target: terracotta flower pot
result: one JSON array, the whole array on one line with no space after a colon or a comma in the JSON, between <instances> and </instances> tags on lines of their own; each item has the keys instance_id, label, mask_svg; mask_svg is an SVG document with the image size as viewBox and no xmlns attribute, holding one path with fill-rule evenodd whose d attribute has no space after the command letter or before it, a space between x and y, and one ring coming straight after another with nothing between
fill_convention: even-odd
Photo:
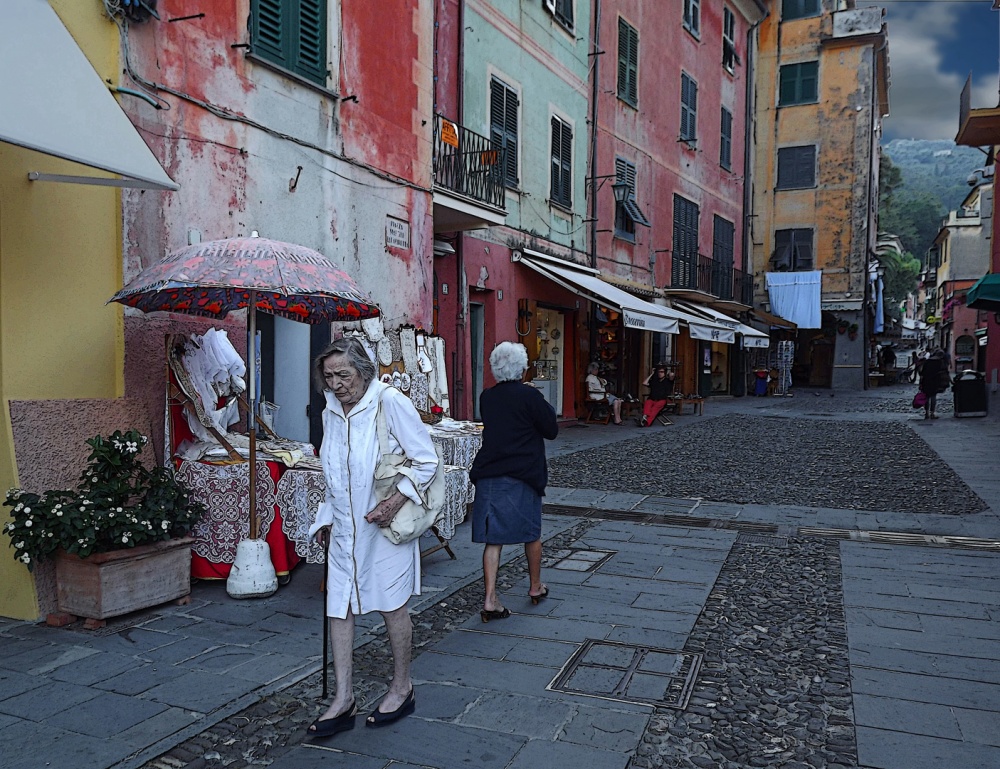
<instances>
[{"instance_id":1,"label":"terracotta flower pot","mask_svg":"<svg viewBox=\"0 0 1000 769\"><path fill-rule=\"evenodd\" d=\"M59 611L91 619L101 620L154 606L189 595L192 538L185 537L166 541L82 557L59 551L55 557Z\"/></svg>"}]
</instances>

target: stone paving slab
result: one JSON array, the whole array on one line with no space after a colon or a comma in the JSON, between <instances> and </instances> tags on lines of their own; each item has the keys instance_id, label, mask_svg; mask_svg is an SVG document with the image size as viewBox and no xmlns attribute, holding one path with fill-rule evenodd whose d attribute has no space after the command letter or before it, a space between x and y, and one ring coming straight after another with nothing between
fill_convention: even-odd
<instances>
[{"instance_id":1,"label":"stone paving slab","mask_svg":"<svg viewBox=\"0 0 1000 769\"><path fill-rule=\"evenodd\" d=\"M629 764L630 752L614 752L578 745L540 740L530 740L509 765L507 769L537 769L542 766L548 769L579 769L583 767L590 769L625 769Z\"/></svg>"},{"instance_id":2,"label":"stone paving slab","mask_svg":"<svg viewBox=\"0 0 1000 769\"><path fill-rule=\"evenodd\" d=\"M1000 684L1000 660L993 658L988 659L927 652L912 651L898 648L851 641L851 658L853 666L910 672L930 676L943 676L955 679Z\"/></svg>"},{"instance_id":3,"label":"stone paving slab","mask_svg":"<svg viewBox=\"0 0 1000 769\"><path fill-rule=\"evenodd\" d=\"M1000 748L881 729L875 729L865 726L857 726L859 764L874 769L940 769L947 767L983 769L1000 766Z\"/></svg>"},{"instance_id":4,"label":"stone paving slab","mask_svg":"<svg viewBox=\"0 0 1000 769\"><path fill-rule=\"evenodd\" d=\"M396 763L388 759L341 752L334 749L325 749L314 746L303 746L294 749L282 756L270 765L270 769L329 769L333 767L343 767L351 769L384 769L391 765L393 769L403 769L412 765Z\"/></svg>"}]
</instances>

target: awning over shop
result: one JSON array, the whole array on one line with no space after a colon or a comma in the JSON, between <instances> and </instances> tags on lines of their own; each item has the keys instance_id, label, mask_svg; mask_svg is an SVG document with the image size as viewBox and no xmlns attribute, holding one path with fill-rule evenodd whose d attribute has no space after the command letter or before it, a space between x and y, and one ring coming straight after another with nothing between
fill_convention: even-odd
<instances>
[{"instance_id":1,"label":"awning over shop","mask_svg":"<svg viewBox=\"0 0 1000 769\"><path fill-rule=\"evenodd\" d=\"M163 169L48 2L44 0L3 0L0 4L0 108L0 141L71 161L116 175L121 178L83 175L45 174L26 169L31 180L68 182L167 190L179 189Z\"/></svg>"},{"instance_id":2,"label":"awning over shop","mask_svg":"<svg viewBox=\"0 0 1000 769\"><path fill-rule=\"evenodd\" d=\"M514 259L563 287L597 304L620 310L625 327L670 334L678 334L680 315L667 308L647 302L601 280L596 271L575 267L566 263L559 265L552 259L540 254L540 259L522 255L518 259L516 251Z\"/></svg>"},{"instance_id":3,"label":"awning over shop","mask_svg":"<svg viewBox=\"0 0 1000 769\"><path fill-rule=\"evenodd\" d=\"M763 323L772 328L791 330L796 330L797 326L795 323L763 310L754 308L751 313L759 322Z\"/></svg>"},{"instance_id":4,"label":"awning over shop","mask_svg":"<svg viewBox=\"0 0 1000 769\"><path fill-rule=\"evenodd\" d=\"M751 327L731 317L712 308L687 303L679 302L675 305L686 312L703 315L717 323L732 328L734 332L743 336L743 347L755 347L767 348L770 343L769 335Z\"/></svg>"},{"instance_id":5,"label":"awning over shop","mask_svg":"<svg viewBox=\"0 0 1000 769\"><path fill-rule=\"evenodd\" d=\"M693 315L668 307L645 301L601 279L598 271L570 264L538 252L526 251L526 255L513 258L571 291L600 305L608 306L621 310L625 327L671 334L678 334L680 324L688 325L692 338L724 342L726 335L732 336L731 329L699 316Z\"/></svg>"},{"instance_id":6,"label":"awning over shop","mask_svg":"<svg viewBox=\"0 0 1000 769\"><path fill-rule=\"evenodd\" d=\"M966 301L967 306L973 309L996 312L1000 312L1000 274L988 273L976 282L967 292Z\"/></svg>"}]
</instances>

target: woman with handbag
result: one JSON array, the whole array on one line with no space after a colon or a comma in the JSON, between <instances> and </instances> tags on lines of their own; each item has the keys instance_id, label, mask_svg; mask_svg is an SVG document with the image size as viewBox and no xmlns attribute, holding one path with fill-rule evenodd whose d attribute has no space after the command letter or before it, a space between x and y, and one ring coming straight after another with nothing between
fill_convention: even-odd
<instances>
[{"instance_id":1,"label":"woman with handbag","mask_svg":"<svg viewBox=\"0 0 1000 769\"><path fill-rule=\"evenodd\" d=\"M376 379L376 368L362 344L352 337L334 341L314 362L314 377L327 402L322 416L324 433L320 455L328 491L309 533L323 545L328 541L326 609L331 637L336 691L330 706L309 728L310 736L325 737L353 728L357 709L352 689L352 658L355 615L376 611L383 616L393 656L394 672L387 694L367 718L366 727L386 726L414 712L415 701L410 674L412 627L406 604L410 596L420 594L419 539L396 544L387 534L395 516L410 501L422 504L438 472L439 460L423 421L407 396ZM408 459L407 477L400 475L395 491L390 489L384 499L377 488L376 476L385 464L379 433L387 433L388 451Z\"/></svg>"},{"instance_id":2,"label":"woman with handbag","mask_svg":"<svg viewBox=\"0 0 1000 769\"><path fill-rule=\"evenodd\" d=\"M937 348L924 360L920 370L920 379L918 388L926 397L924 405L924 419L937 419L936 409L937 395L947 389L950 378L948 370L948 362L946 354L941 348Z\"/></svg>"},{"instance_id":3,"label":"woman with handbag","mask_svg":"<svg viewBox=\"0 0 1000 769\"><path fill-rule=\"evenodd\" d=\"M483 562L485 595L481 618L483 623L509 617L511 612L499 602L496 593L496 582L501 551L504 544L523 544L527 559L530 582L528 592L529 599L536 604L548 595L548 589L541 581L541 501L547 481L544 439L555 439L558 433L555 411L538 390L522 382L529 363L524 345L502 341L491 353L489 362L497 384L480 395L480 410L484 427L482 445L473 462L469 476L477 488L472 513L472 541L484 544Z\"/></svg>"}]
</instances>

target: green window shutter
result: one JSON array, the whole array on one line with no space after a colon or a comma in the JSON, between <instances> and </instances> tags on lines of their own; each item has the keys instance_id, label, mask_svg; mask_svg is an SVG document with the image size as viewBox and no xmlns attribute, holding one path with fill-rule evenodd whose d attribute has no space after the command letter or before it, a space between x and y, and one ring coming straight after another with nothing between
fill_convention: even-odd
<instances>
[{"instance_id":1,"label":"green window shutter","mask_svg":"<svg viewBox=\"0 0 1000 769\"><path fill-rule=\"evenodd\" d=\"M285 43L289 26L284 2L280 0L253 0L251 7L253 52L284 67L289 67L289 58Z\"/></svg>"},{"instance_id":2,"label":"green window shutter","mask_svg":"<svg viewBox=\"0 0 1000 769\"><path fill-rule=\"evenodd\" d=\"M637 104L638 37L638 32L621 18L619 18L618 41L618 96L633 106Z\"/></svg>"},{"instance_id":3,"label":"green window shutter","mask_svg":"<svg viewBox=\"0 0 1000 769\"><path fill-rule=\"evenodd\" d=\"M732 158L732 135L733 115L729 110L723 107L721 111L721 131L720 154L720 165L727 170L731 170Z\"/></svg>"},{"instance_id":4,"label":"green window shutter","mask_svg":"<svg viewBox=\"0 0 1000 769\"><path fill-rule=\"evenodd\" d=\"M681 139L694 142L697 138L696 126L697 122L697 83L687 74L682 73L681 84L681 120L680 135Z\"/></svg>"},{"instance_id":5,"label":"green window shutter","mask_svg":"<svg viewBox=\"0 0 1000 769\"><path fill-rule=\"evenodd\" d=\"M818 62L813 61L794 64L782 65L780 69L779 80L779 105L783 106L816 102L818 98Z\"/></svg>"},{"instance_id":6,"label":"green window shutter","mask_svg":"<svg viewBox=\"0 0 1000 769\"><path fill-rule=\"evenodd\" d=\"M327 0L251 0L251 29L253 53L287 70L324 86L327 80Z\"/></svg>"},{"instance_id":7,"label":"green window shutter","mask_svg":"<svg viewBox=\"0 0 1000 769\"><path fill-rule=\"evenodd\" d=\"M572 203L571 184L572 152L572 131L569 125L553 115L551 122L551 144L552 148L551 157L551 169L550 192L551 200L563 206L570 207Z\"/></svg>"},{"instance_id":8,"label":"green window shutter","mask_svg":"<svg viewBox=\"0 0 1000 769\"><path fill-rule=\"evenodd\" d=\"M518 183L517 167L518 137L517 123L519 102L515 92L497 79L491 79L490 88L490 138L493 145L505 151L504 179L507 186L517 187Z\"/></svg>"},{"instance_id":9,"label":"green window shutter","mask_svg":"<svg viewBox=\"0 0 1000 769\"><path fill-rule=\"evenodd\" d=\"M327 77L327 5L325 0L298 0L299 12L297 42L297 59L294 71L308 78L325 84Z\"/></svg>"}]
</instances>

